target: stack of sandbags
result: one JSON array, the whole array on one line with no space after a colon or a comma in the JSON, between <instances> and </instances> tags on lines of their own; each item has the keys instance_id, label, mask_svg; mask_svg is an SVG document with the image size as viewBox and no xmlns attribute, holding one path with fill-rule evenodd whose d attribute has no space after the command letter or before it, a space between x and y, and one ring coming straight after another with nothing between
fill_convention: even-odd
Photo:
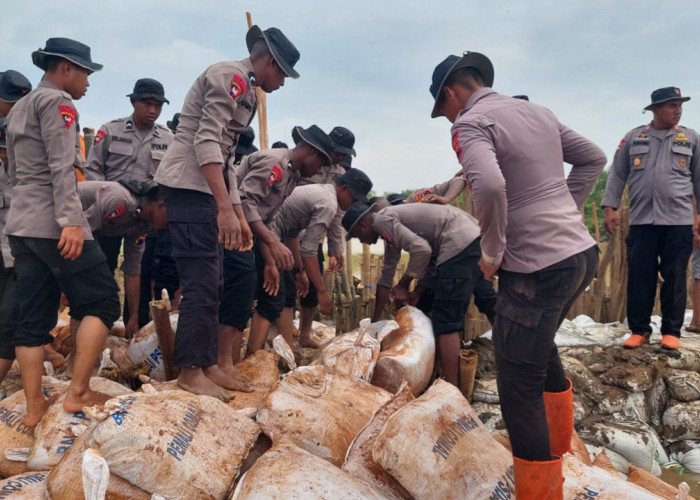
<instances>
[{"instance_id":1,"label":"stack of sandbags","mask_svg":"<svg viewBox=\"0 0 700 500\"><path fill-rule=\"evenodd\" d=\"M99 422L91 432L87 445L99 451L109 465L110 471L142 489L170 499L223 498L237 475L241 462L254 444L260 430L253 421L212 397L195 395L184 391L163 391L151 393L136 393L108 401L102 410L95 408L86 409L87 414Z\"/></svg>"},{"instance_id":2,"label":"stack of sandbags","mask_svg":"<svg viewBox=\"0 0 700 500\"><path fill-rule=\"evenodd\" d=\"M327 500L380 500L386 498L361 480L355 478L324 460L300 448L288 441L282 441L260 457L241 479L230 498L234 500L304 499Z\"/></svg>"},{"instance_id":3,"label":"stack of sandbags","mask_svg":"<svg viewBox=\"0 0 700 500\"><path fill-rule=\"evenodd\" d=\"M373 459L414 497L422 499L509 498L514 496L514 487L512 459L507 450L495 441L481 423L467 401L456 387L438 379L422 396L407 404L392 415L375 441L372 453Z\"/></svg>"},{"instance_id":4,"label":"stack of sandbags","mask_svg":"<svg viewBox=\"0 0 700 500\"><path fill-rule=\"evenodd\" d=\"M313 366L320 365L334 368L339 374L343 374L369 382L372 377L380 352L380 342L369 335L370 323L369 319L360 321L360 327L356 330L336 337L324 346L317 356L309 365Z\"/></svg>"},{"instance_id":5,"label":"stack of sandbags","mask_svg":"<svg viewBox=\"0 0 700 500\"><path fill-rule=\"evenodd\" d=\"M138 331L131 340L129 349L131 361L136 364L141 363L145 363L149 365L151 369L149 376L153 378L161 381L165 380L165 371L163 357L160 347L158 337L155 328L155 323L151 321ZM170 321L173 331L176 332L179 313L170 313Z\"/></svg>"},{"instance_id":6,"label":"stack of sandbags","mask_svg":"<svg viewBox=\"0 0 700 500\"><path fill-rule=\"evenodd\" d=\"M418 309L407 305L397 313L395 319L399 325L398 329L385 336L381 340L381 348L371 381L372 383L393 393L397 391L403 381L407 381L411 390L415 394L420 394L425 388L431 379L435 354L435 340L430 319Z\"/></svg>"},{"instance_id":7,"label":"stack of sandbags","mask_svg":"<svg viewBox=\"0 0 700 500\"><path fill-rule=\"evenodd\" d=\"M357 435L351 444L342 467L350 475L367 483L388 499L405 500L411 500L411 496L396 480L377 464L372 455L372 451L376 438L383 429L388 419L398 410L415 399L405 381L392 399L381 407Z\"/></svg>"},{"instance_id":8,"label":"stack of sandbags","mask_svg":"<svg viewBox=\"0 0 700 500\"><path fill-rule=\"evenodd\" d=\"M0 477L7 477L23 473L28 470L26 461L10 461L5 456L5 452L11 449L18 448L30 449L34 443L33 430L23 425L22 421L26 414L26 400L24 391L20 390L0 402ZM68 384L59 382L53 379L44 378L42 384L42 392L48 403L52 404L57 398L67 390Z\"/></svg>"},{"instance_id":9,"label":"stack of sandbags","mask_svg":"<svg viewBox=\"0 0 700 500\"><path fill-rule=\"evenodd\" d=\"M266 395L268 394L275 383L279 381L278 354L263 350L259 350L236 365L235 366L243 377L245 377L254 391L250 392L229 391L234 395L228 405L235 409L252 408L258 409Z\"/></svg>"},{"instance_id":10,"label":"stack of sandbags","mask_svg":"<svg viewBox=\"0 0 700 500\"><path fill-rule=\"evenodd\" d=\"M34 500L47 498L46 478L49 472L47 471L32 471L10 477L0 481L0 499L17 499Z\"/></svg>"},{"instance_id":11,"label":"stack of sandbags","mask_svg":"<svg viewBox=\"0 0 700 500\"><path fill-rule=\"evenodd\" d=\"M379 407L390 399L391 395L384 390L352 377L339 374L333 369L322 366L310 366L299 368L277 383L263 401L257 415L257 420L264 433L276 444L283 438L287 438L300 447L339 466L343 461L350 443Z\"/></svg>"},{"instance_id":12,"label":"stack of sandbags","mask_svg":"<svg viewBox=\"0 0 700 500\"><path fill-rule=\"evenodd\" d=\"M48 409L34 431L35 439L27 458L27 465L30 470L45 470L53 468L74 442L75 438L72 429L76 426L88 426L91 420L82 412L68 412L63 409L65 394L57 399ZM115 382L99 377L92 377L90 381L90 389L114 397L125 395L133 391Z\"/></svg>"}]
</instances>

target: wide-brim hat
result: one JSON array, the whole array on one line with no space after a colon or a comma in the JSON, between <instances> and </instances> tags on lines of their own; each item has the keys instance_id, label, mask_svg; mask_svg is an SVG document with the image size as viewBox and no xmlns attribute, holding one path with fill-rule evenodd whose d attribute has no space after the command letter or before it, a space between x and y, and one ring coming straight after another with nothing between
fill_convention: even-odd
<instances>
[{"instance_id":1,"label":"wide-brim hat","mask_svg":"<svg viewBox=\"0 0 700 500\"><path fill-rule=\"evenodd\" d=\"M93 62L91 58L90 47L75 40L64 38L51 38L47 40L45 48L36 50L32 54L32 60L33 64L45 71L47 67L46 60L47 56L54 56L63 58L91 72L100 71L103 67L103 65Z\"/></svg>"},{"instance_id":2,"label":"wide-brim hat","mask_svg":"<svg viewBox=\"0 0 700 500\"><path fill-rule=\"evenodd\" d=\"M347 128L340 126L335 126L329 134L334 144L334 150L339 153L356 156L356 153L354 149L355 137L353 133Z\"/></svg>"},{"instance_id":3,"label":"wide-brim hat","mask_svg":"<svg viewBox=\"0 0 700 500\"><path fill-rule=\"evenodd\" d=\"M345 174L335 176L334 181L337 186L346 186L348 190L356 202L361 201L367 201L367 197L373 186L371 179L361 170L355 168L351 168L344 173Z\"/></svg>"},{"instance_id":4,"label":"wide-brim hat","mask_svg":"<svg viewBox=\"0 0 700 500\"><path fill-rule=\"evenodd\" d=\"M251 144L249 145L241 144L239 143L236 147L235 151L236 155L247 156L254 153L258 151L258 149L255 145Z\"/></svg>"},{"instance_id":5,"label":"wide-brim hat","mask_svg":"<svg viewBox=\"0 0 700 500\"><path fill-rule=\"evenodd\" d=\"M263 31L259 26L253 25L246 34L246 44L250 53L256 41L261 38L264 40L270 52L277 63L287 76L294 79L299 78L299 74L294 68L300 57L300 53L282 31L274 27L269 28Z\"/></svg>"},{"instance_id":6,"label":"wide-brim hat","mask_svg":"<svg viewBox=\"0 0 700 500\"><path fill-rule=\"evenodd\" d=\"M13 70L9 70L0 73L0 100L12 103L16 102L27 94L32 90L32 86L28 79L25 76L18 72Z\"/></svg>"},{"instance_id":7,"label":"wide-brim hat","mask_svg":"<svg viewBox=\"0 0 700 500\"><path fill-rule=\"evenodd\" d=\"M494 69L490 60L484 55L480 53L466 51L462 57L454 55L449 56L435 67L432 77L432 83L430 87L430 92L435 101L431 116L433 118L443 115L438 108L439 98L447 80L454 72L462 68L471 67L479 71L483 78L486 87L492 87L494 79Z\"/></svg>"},{"instance_id":8,"label":"wide-brim hat","mask_svg":"<svg viewBox=\"0 0 700 500\"><path fill-rule=\"evenodd\" d=\"M334 150L334 146L332 141L328 135L319 127L315 125L311 125L308 129L304 129L300 126L294 127L291 135L296 145L300 140L305 142L318 151L321 155L323 165L328 166L332 163L331 155Z\"/></svg>"},{"instance_id":9,"label":"wide-brim hat","mask_svg":"<svg viewBox=\"0 0 700 500\"><path fill-rule=\"evenodd\" d=\"M152 99L169 104L169 100L165 97L163 85L157 80L149 78L143 78L136 81L132 94L126 95L134 101L139 101L148 99Z\"/></svg>"},{"instance_id":10,"label":"wide-brim hat","mask_svg":"<svg viewBox=\"0 0 700 500\"><path fill-rule=\"evenodd\" d=\"M367 201L359 201L351 205L345 213L341 222L347 233L346 236L346 240L350 240L352 237L352 232L357 223L376 205Z\"/></svg>"},{"instance_id":11,"label":"wide-brim hat","mask_svg":"<svg viewBox=\"0 0 700 500\"><path fill-rule=\"evenodd\" d=\"M644 110L650 110L654 106L668 101L679 100L683 102L689 101L692 98L682 96L679 88L675 87L664 87L656 90L652 92L651 97L651 103L644 108Z\"/></svg>"}]
</instances>

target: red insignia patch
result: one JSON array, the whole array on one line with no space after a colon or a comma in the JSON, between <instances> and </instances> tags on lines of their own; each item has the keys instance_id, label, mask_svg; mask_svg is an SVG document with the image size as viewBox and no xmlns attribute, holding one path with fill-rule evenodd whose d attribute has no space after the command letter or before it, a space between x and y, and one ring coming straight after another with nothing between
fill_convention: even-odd
<instances>
[{"instance_id":1,"label":"red insignia patch","mask_svg":"<svg viewBox=\"0 0 700 500\"><path fill-rule=\"evenodd\" d=\"M462 158L463 151L459 143L459 131L455 130L452 135L452 145L453 149L455 152L459 162L460 160L461 162L461 156Z\"/></svg>"},{"instance_id":2,"label":"red insignia patch","mask_svg":"<svg viewBox=\"0 0 700 500\"><path fill-rule=\"evenodd\" d=\"M94 143L94 145L98 145L101 140L105 138L107 134L102 130L98 130L95 136Z\"/></svg>"},{"instance_id":3,"label":"red insignia patch","mask_svg":"<svg viewBox=\"0 0 700 500\"><path fill-rule=\"evenodd\" d=\"M271 185L281 180L283 176L283 172L279 165L274 165L271 169L269 177L267 183L269 185Z\"/></svg>"},{"instance_id":4,"label":"red insignia patch","mask_svg":"<svg viewBox=\"0 0 700 500\"><path fill-rule=\"evenodd\" d=\"M240 75L234 74L231 83L230 94L233 99L247 92L247 86L244 79Z\"/></svg>"},{"instance_id":5,"label":"red insignia patch","mask_svg":"<svg viewBox=\"0 0 700 500\"><path fill-rule=\"evenodd\" d=\"M74 122L77 115L76 111L73 107L66 105L59 105L59 111L63 119L67 129L71 129L70 128Z\"/></svg>"},{"instance_id":6,"label":"red insignia patch","mask_svg":"<svg viewBox=\"0 0 700 500\"><path fill-rule=\"evenodd\" d=\"M620 151L624 145L626 141L624 140L626 139L622 139L619 144L616 150L616 153Z\"/></svg>"},{"instance_id":7,"label":"red insignia patch","mask_svg":"<svg viewBox=\"0 0 700 500\"><path fill-rule=\"evenodd\" d=\"M423 198L427 195L431 194L431 190L430 189L427 189L415 194L414 197L415 202L421 202Z\"/></svg>"},{"instance_id":8,"label":"red insignia patch","mask_svg":"<svg viewBox=\"0 0 700 500\"><path fill-rule=\"evenodd\" d=\"M384 233L382 232L380 232L380 236L386 241L391 244L393 243L393 239Z\"/></svg>"},{"instance_id":9,"label":"red insignia patch","mask_svg":"<svg viewBox=\"0 0 700 500\"><path fill-rule=\"evenodd\" d=\"M126 212L126 207L123 205L119 205L118 207L109 214L106 217L107 220L111 220L119 218L123 216Z\"/></svg>"}]
</instances>

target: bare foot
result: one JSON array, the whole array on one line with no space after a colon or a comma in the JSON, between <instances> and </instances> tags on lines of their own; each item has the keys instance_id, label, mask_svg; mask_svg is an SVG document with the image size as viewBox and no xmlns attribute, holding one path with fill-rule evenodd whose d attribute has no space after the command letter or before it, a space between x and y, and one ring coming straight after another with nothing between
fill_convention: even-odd
<instances>
[{"instance_id":1,"label":"bare foot","mask_svg":"<svg viewBox=\"0 0 700 500\"><path fill-rule=\"evenodd\" d=\"M229 402L232 398L232 394L226 390L221 386L216 384L212 379L205 375L203 369L182 369L178 378L177 383L180 387L195 394L212 396L224 402Z\"/></svg>"},{"instance_id":2,"label":"bare foot","mask_svg":"<svg viewBox=\"0 0 700 500\"><path fill-rule=\"evenodd\" d=\"M64 410L68 412L81 412L85 406L102 405L113 397L97 391L88 390L82 393L75 392L72 388L69 388L64 401L63 406Z\"/></svg>"},{"instance_id":3,"label":"bare foot","mask_svg":"<svg viewBox=\"0 0 700 500\"><path fill-rule=\"evenodd\" d=\"M300 347L318 349L321 345L316 341L309 335L301 335L298 341Z\"/></svg>"},{"instance_id":4,"label":"bare foot","mask_svg":"<svg viewBox=\"0 0 700 500\"><path fill-rule=\"evenodd\" d=\"M216 384L226 389L244 392L252 392L253 390L248 381L239 373L237 369L232 366L224 372L217 364L209 367L203 368L203 373Z\"/></svg>"},{"instance_id":5,"label":"bare foot","mask_svg":"<svg viewBox=\"0 0 700 500\"><path fill-rule=\"evenodd\" d=\"M41 397L36 400L27 400L26 406L27 410L26 415L22 422L27 428L33 428L40 422L48 407L46 401Z\"/></svg>"},{"instance_id":6,"label":"bare foot","mask_svg":"<svg viewBox=\"0 0 700 500\"><path fill-rule=\"evenodd\" d=\"M50 344L44 345L44 359L52 364L55 370L56 369L62 366L66 363L65 357L53 349L53 348Z\"/></svg>"}]
</instances>

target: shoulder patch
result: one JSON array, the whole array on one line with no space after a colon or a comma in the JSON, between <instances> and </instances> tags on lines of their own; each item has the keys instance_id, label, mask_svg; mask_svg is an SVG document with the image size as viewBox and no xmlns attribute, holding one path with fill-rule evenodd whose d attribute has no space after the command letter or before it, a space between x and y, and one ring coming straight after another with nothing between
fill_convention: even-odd
<instances>
[{"instance_id":1,"label":"shoulder patch","mask_svg":"<svg viewBox=\"0 0 700 500\"><path fill-rule=\"evenodd\" d=\"M462 158L463 151L459 143L459 130L454 130L452 134L452 147L455 152L459 162L460 160L461 162L461 156Z\"/></svg>"},{"instance_id":2,"label":"shoulder patch","mask_svg":"<svg viewBox=\"0 0 700 500\"><path fill-rule=\"evenodd\" d=\"M126 207L122 204L121 204L115 208L111 213L106 216L106 220L113 220L122 217L126 212Z\"/></svg>"},{"instance_id":3,"label":"shoulder patch","mask_svg":"<svg viewBox=\"0 0 700 500\"><path fill-rule=\"evenodd\" d=\"M98 145L107 135L105 131L101 129L99 129L96 134L94 140L94 145Z\"/></svg>"},{"instance_id":4,"label":"shoulder patch","mask_svg":"<svg viewBox=\"0 0 700 500\"><path fill-rule=\"evenodd\" d=\"M626 142L627 141L623 138L620 142L616 150L616 153L620 151Z\"/></svg>"},{"instance_id":5,"label":"shoulder patch","mask_svg":"<svg viewBox=\"0 0 700 500\"><path fill-rule=\"evenodd\" d=\"M72 106L66 105L59 105L59 112L63 119L67 129L70 129L76 118L77 114L76 110Z\"/></svg>"},{"instance_id":6,"label":"shoulder patch","mask_svg":"<svg viewBox=\"0 0 700 500\"><path fill-rule=\"evenodd\" d=\"M430 194L433 192L428 188L418 192L414 195L414 198L415 202L421 202L425 196Z\"/></svg>"},{"instance_id":7,"label":"shoulder patch","mask_svg":"<svg viewBox=\"0 0 700 500\"><path fill-rule=\"evenodd\" d=\"M235 73L231 81L230 94L233 99L247 92L247 86L245 81L243 77Z\"/></svg>"},{"instance_id":8,"label":"shoulder patch","mask_svg":"<svg viewBox=\"0 0 700 500\"><path fill-rule=\"evenodd\" d=\"M271 169L270 174L267 181L268 186L269 186L282 180L283 175L283 171L279 165L274 165Z\"/></svg>"},{"instance_id":9,"label":"shoulder patch","mask_svg":"<svg viewBox=\"0 0 700 500\"><path fill-rule=\"evenodd\" d=\"M381 232L379 233L382 238L383 239L390 244L393 244L393 238L392 238L385 233L383 232Z\"/></svg>"}]
</instances>

